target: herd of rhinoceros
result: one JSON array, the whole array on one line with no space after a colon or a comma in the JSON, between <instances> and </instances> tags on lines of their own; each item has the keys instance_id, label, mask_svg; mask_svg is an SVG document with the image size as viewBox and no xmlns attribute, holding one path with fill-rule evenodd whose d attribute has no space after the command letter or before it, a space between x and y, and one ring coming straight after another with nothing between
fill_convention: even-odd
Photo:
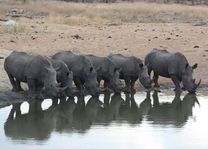
<instances>
[{"instance_id":1,"label":"herd of rhinoceros","mask_svg":"<svg viewBox=\"0 0 208 149\"><path fill-rule=\"evenodd\" d=\"M84 95L86 91L93 96L97 96L105 90L108 89L113 90L117 95L123 91L128 93L135 92L134 86L136 81L139 80L143 87L149 91L153 89L153 82L155 87L159 87L158 82L158 77L162 76L167 78L171 78L175 86L175 92L176 96L180 96L182 90L186 90L191 93L195 92L201 81L195 84L195 80L192 75L195 68L197 68L197 64L190 65L184 55L178 52L176 53L170 53L166 50L158 49L154 49L146 55L144 63L138 58L133 56L127 57L120 54L112 54L106 57L100 57L92 55L80 55L73 53L70 51L61 51L50 57L38 55L32 55L22 52L13 52L5 59L4 68L7 73L13 88L12 91L22 91L21 82L24 82L28 84L29 92L29 98L32 99L43 98L42 93L43 88L51 96L57 98L65 96L72 97L79 95ZM102 79L104 82L104 88L100 89L100 83ZM125 80L125 87L122 86L120 79ZM152 80L150 77L152 70L154 72ZM76 87L73 87L73 81Z\"/></svg>"}]
</instances>

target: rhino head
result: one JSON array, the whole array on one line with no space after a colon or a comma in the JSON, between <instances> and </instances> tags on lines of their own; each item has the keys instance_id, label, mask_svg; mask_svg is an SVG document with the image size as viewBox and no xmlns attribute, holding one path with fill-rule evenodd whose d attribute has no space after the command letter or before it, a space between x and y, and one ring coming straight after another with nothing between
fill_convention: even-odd
<instances>
[{"instance_id":1,"label":"rhino head","mask_svg":"<svg viewBox=\"0 0 208 149\"><path fill-rule=\"evenodd\" d=\"M140 71L139 75L139 79L143 87L147 88L145 89L150 89L151 87L152 82L149 75L147 70L148 70L146 65L145 65L142 63L140 63L139 66L139 73Z\"/></svg>"},{"instance_id":2,"label":"rhino head","mask_svg":"<svg viewBox=\"0 0 208 149\"><path fill-rule=\"evenodd\" d=\"M57 74L54 68L52 67L45 67L44 70L43 74L44 74L43 80L45 88L47 93L53 97L61 97L64 93L64 92L68 87L69 86L61 87L60 88L60 84L57 83L56 76Z\"/></svg>"},{"instance_id":3,"label":"rhino head","mask_svg":"<svg viewBox=\"0 0 208 149\"><path fill-rule=\"evenodd\" d=\"M59 65L55 67L54 67L56 71L56 78L57 82L61 84L62 87L66 86L70 86L71 88L73 79L73 75L72 71L70 71L68 67L64 62L60 61L58 61Z\"/></svg>"},{"instance_id":4,"label":"rhino head","mask_svg":"<svg viewBox=\"0 0 208 149\"><path fill-rule=\"evenodd\" d=\"M120 93L122 89L121 84L119 77L119 70L116 68L115 68L110 72L109 79L109 87L117 94L119 94Z\"/></svg>"},{"instance_id":5,"label":"rhino head","mask_svg":"<svg viewBox=\"0 0 208 149\"><path fill-rule=\"evenodd\" d=\"M77 95L78 94L78 90L72 87L73 81L73 73L64 62L59 62L59 66L57 67L55 67L56 73L57 73L56 78L57 82L61 84L60 85L63 89L63 87L67 87L67 89L65 91L65 95L69 97L73 97Z\"/></svg>"},{"instance_id":6,"label":"rhino head","mask_svg":"<svg viewBox=\"0 0 208 149\"><path fill-rule=\"evenodd\" d=\"M187 63L183 72L182 73L182 82L184 87L187 91L191 93L195 93L196 91L196 90L200 84L201 83L201 79L196 85L195 80L194 78L193 80L193 70L197 68L197 64L195 64L192 66L191 66Z\"/></svg>"},{"instance_id":7,"label":"rhino head","mask_svg":"<svg viewBox=\"0 0 208 149\"><path fill-rule=\"evenodd\" d=\"M85 82L84 85L85 87L91 95L95 97L98 96L100 96L98 95L102 92L101 91L98 86L97 78L97 74L94 68L92 67L91 66L89 70L87 70L85 78Z\"/></svg>"}]
</instances>

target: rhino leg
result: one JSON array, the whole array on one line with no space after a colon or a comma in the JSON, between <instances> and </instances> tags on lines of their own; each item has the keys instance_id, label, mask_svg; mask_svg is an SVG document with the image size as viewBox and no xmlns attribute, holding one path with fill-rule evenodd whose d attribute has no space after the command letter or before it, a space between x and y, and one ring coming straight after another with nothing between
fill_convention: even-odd
<instances>
[{"instance_id":1,"label":"rhino leg","mask_svg":"<svg viewBox=\"0 0 208 149\"><path fill-rule=\"evenodd\" d=\"M8 75L8 76L12 86L12 91L17 92L18 90L18 88L16 86L16 81L15 81L13 76L9 74Z\"/></svg>"},{"instance_id":2,"label":"rhino leg","mask_svg":"<svg viewBox=\"0 0 208 149\"><path fill-rule=\"evenodd\" d=\"M9 122L11 122L16 119L22 115L21 112L21 108L20 110L21 103L15 103L17 104L13 104L12 107L12 108L7 119L7 122L11 121Z\"/></svg>"},{"instance_id":3,"label":"rhino leg","mask_svg":"<svg viewBox=\"0 0 208 149\"><path fill-rule=\"evenodd\" d=\"M16 86L18 90L19 91L23 91L23 89L22 88L19 80L16 80Z\"/></svg>"},{"instance_id":4,"label":"rhino leg","mask_svg":"<svg viewBox=\"0 0 208 149\"><path fill-rule=\"evenodd\" d=\"M78 90L80 91L81 95L84 95L84 87L80 80L78 79L74 79L74 82Z\"/></svg>"},{"instance_id":5,"label":"rhino leg","mask_svg":"<svg viewBox=\"0 0 208 149\"><path fill-rule=\"evenodd\" d=\"M108 83L105 79L104 81L104 88L107 88L108 87Z\"/></svg>"},{"instance_id":6,"label":"rhino leg","mask_svg":"<svg viewBox=\"0 0 208 149\"><path fill-rule=\"evenodd\" d=\"M36 98L36 83L34 79L27 79L27 80L29 91L28 95L29 94L28 96L29 100L32 100Z\"/></svg>"},{"instance_id":7,"label":"rhino leg","mask_svg":"<svg viewBox=\"0 0 208 149\"><path fill-rule=\"evenodd\" d=\"M101 79L99 77L97 80L98 83L98 87L100 87L100 85Z\"/></svg>"},{"instance_id":8,"label":"rhino leg","mask_svg":"<svg viewBox=\"0 0 208 149\"><path fill-rule=\"evenodd\" d=\"M137 92L136 91L134 87L136 80L137 79L132 79L130 83L131 87L131 92L133 93Z\"/></svg>"},{"instance_id":9,"label":"rhino leg","mask_svg":"<svg viewBox=\"0 0 208 149\"><path fill-rule=\"evenodd\" d=\"M52 98L52 106L54 106L58 105L58 100L60 99L56 98Z\"/></svg>"},{"instance_id":10,"label":"rhino leg","mask_svg":"<svg viewBox=\"0 0 208 149\"><path fill-rule=\"evenodd\" d=\"M148 75L151 76L152 69L148 68Z\"/></svg>"},{"instance_id":11,"label":"rhino leg","mask_svg":"<svg viewBox=\"0 0 208 149\"><path fill-rule=\"evenodd\" d=\"M37 83L37 81L35 86L36 92L36 98L41 100L44 99L44 98L42 94L42 90L44 85L41 83Z\"/></svg>"},{"instance_id":12,"label":"rhino leg","mask_svg":"<svg viewBox=\"0 0 208 149\"><path fill-rule=\"evenodd\" d=\"M154 83L154 87L160 87L158 83L159 75L158 74L154 72L153 79Z\"/></svg>"},{"instance_id":13,"label":"rhino leg","mask_svg":"<svg viewBox=\"0 0 208 149\"><path fill-rule=\"evenodd\" d=\"M104 86L105 92L110 92L111 90L109 87L109 81L105 80L104 81Z\"/></svg>"},{"instance_id":14,"label":"rhino leg","mask_svg":"<svg viewBox=\"0 0 208 149\"><path fill-rule=\"evenodd\" d=\"M109 106L110 102L110 92L106 92L104 95L104 104L105 108L107 106Z\"/></svg>"},{"instance_id":15,"label":"rhino leg","mask_svg":"<svg viewBox=\"0 0 208 149\"><path fill-rule=\"evenodd\" d=\"M131 87L130 81L131 81L130 77L126 77L124 78L126 86L124 89L124 92L129 93L130 93L130 85Z\"/></svg>"},{"instance_id":16,"label":"rhino leg","mask_svg":"<svg viewBox=\"0 0 208 149\"><path fill-rule=\"evenodd\" d=\"M175 86L175 95L176 97L180 97L182 91L180 86L180 82L176 76L175 75L171 75L171 78Z\"/></svg>"}]
</instances>

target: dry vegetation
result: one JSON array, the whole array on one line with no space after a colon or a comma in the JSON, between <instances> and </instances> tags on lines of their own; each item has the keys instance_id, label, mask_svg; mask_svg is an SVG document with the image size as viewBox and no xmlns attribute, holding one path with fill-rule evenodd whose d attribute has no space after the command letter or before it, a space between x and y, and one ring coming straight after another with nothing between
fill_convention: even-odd
<instances>
[{"instance_id":1,"label":"dry vegetation","mask_svg":"<svg viewBox=\"0 0 208 149\"><path fill-rule=\"evenodd\" d=\"M46 18L46 22L50 23L65 24L72 25L95 24L105 24L109 25L113 24L118 25L122 23L193 23L202 21L207 23L208 19L208 11L207 6L193 6L174 4L166 4L146 3L142 2L128 3L113 3L109 4L97 3L70 3L57 1L29 2L24 4L12 1L2 3L0 6L0 14L4 15L6 12L12 8L22 8L27 11L34 16L39 16L44 15Z\"/></svg>"},{"instance_id":2,"label":"dry vegetation","mask_svg":"<svg viewBox=\"0 0 208 149\"><path fill-rule=\"evenodd\" d=\"M7 33L11 34L16 33L22 33L26 31L26 26L24 25L20 25L16 24L18 25L12 25L0 26L0 33Z\"/></svg>"}]
</instances>

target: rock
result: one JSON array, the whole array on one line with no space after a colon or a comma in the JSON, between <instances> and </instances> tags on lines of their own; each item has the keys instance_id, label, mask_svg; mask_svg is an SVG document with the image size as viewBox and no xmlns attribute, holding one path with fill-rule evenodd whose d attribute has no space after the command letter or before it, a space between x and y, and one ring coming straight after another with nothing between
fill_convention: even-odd
<instances>
[{"instance_id":1,"label":"rock","mask_svg":"<svg viewBox=\"0 0 208 149\"><path fill-rule=\"evenodd\" d=\"M194 24L192 25L194 26L206 26L208 24L205 22L198 22Z\"/></svg>"},{"instance_id":2,"label":"rock","mask_svg":"<svg viewBox=\"0 0 208 149\"><path fill-rule=\"evenodd\" d=\"M133 32L135 32L139 31L139 29L137 29Z\"/></svg>"},{"instance_id":3,"label":"rock","mask_svg":"<svg viewBox=\"0 0 208 149\"><path fill-rule=\"evenodd\" d=\"M198 47L200 46L196 45L192 48L200 48Z\"/></svg>"},{"instance_id":4,"label":"rock","mask_svg":"<svg viewBox=\"0 0 208 149\"><path fill-rule=\"evenodd\" d=\"M9 41L14 43L16 42L12 39Z\"/></svg>"},{"instance_id":5,"label":"rock","mask_svg":"<svg viewBox=\"0 0 208 149\"><path fill-rule=\"evenodd\" d=\"M75 35L70 36L74 39L78 39L85 40L77 34Z\"/></svg>"},{"instance_id":6,"label":"rock","mask_svg":"<svg viewBox=\"0 0 208 149\"><path fill-rule=\"evenodd\" d=\"M32 37L31 35L31 39L34 40L37 38L33 36Z\"/></svg>"}]
</instances>

